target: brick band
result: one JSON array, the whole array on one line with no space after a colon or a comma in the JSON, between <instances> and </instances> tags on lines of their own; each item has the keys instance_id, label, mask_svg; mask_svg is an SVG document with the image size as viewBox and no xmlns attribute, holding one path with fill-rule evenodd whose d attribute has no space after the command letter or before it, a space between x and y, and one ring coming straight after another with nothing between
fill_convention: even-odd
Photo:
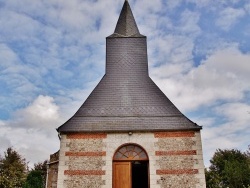
<instances>
[{"instance_id":1,"label":"brick band","mask_svg":"<svg viewBox=\"0 0 250 188\"><path fill-rule=\"evenodd\" d=\"M64 173L64 175L74 176L75 175L105 175L105 171L101 170L65 170Z\"/></svg>"},{"instance_id":2,"label":"brick band","mask_svg":"<svg viewBox=\"0 0 250 188\"><path fill-rule=\"evenodd\" d=\"M84 134L78 133L71 133L73 134L68 134L67 137L67 139L102 139L107 138L107 134L103 133L88 133Z\"/></svg>"},{"instance_id":3,"label":"brick band","mask_svg":"<svg viewBox=\"0 0 250 188\"><path fill-rule=\"evenodd\" d=\"M106 156L106 152L65 152L65 156Z\"/></svg>"},{"instance_id":4,"label":"brick band","mask_svg":"<svg viewBox=\"0 0 250 188\"><path fill-rule=\"evenodd\" d=\"M170 174L174 175L185 174L198 174L198 169L181 169L177 170L156 170L156 174L159 175L163 175Z\"/></svg>"},{"instance_id":5,"label":"brick band","mask_svg":"<svg viewBox=\"0 0 250 188\"><path fill-rule=\"evenodd\" d=\"M193 137L195 136L195 132L193 131L188 131L186 132L160 132L154 133L154 137L157 138L161 138L176 137Z\"/></svg>"},{"instance_id":6,"label":"brick band","mask_svg":"<svg viewBox=\"0 0 250 188\"><path fill-rule=\"evenodd\" d=\"M155 154L157 156L172 155L195 155L197 154L196 150L188 150L184 151L156 151Z\"/></svg>"}]
</instances>

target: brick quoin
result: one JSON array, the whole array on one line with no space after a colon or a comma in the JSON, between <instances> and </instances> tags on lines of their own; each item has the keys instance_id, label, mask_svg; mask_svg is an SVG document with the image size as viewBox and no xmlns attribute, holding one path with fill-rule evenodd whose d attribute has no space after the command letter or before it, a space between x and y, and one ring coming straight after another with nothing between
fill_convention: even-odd
<instances>
[{"instance_id":1,"label":"brick quoin","mask_svg":"<svg viewBox=\"0 0 250 188\"><path fill-rule=\"evenodd\" d=\"M156 174L159 175L165 175L170 174L174 175L185 174L198 174L198 169L181 169L177 170L156 170Z\"/></svg>"},{"instance_id":2,"label":"brick quoin","mask_svg":"<svg viewBox=\"0 0 250 188\"><path fill-rule=\"evenodd\" d=\"M88 133L84 134L78 133L71 133L73 134L68 134L67 137L67 139L102 139L107 138L107 134L103 133Z\"/></svg>"},{"instance_id":3,"label":"brick quoin","mask_svg":"<svg viewBox=\"0 0 250 188\"><path fill-rule=\"evenodd\" d=\"M184 151L156 151L155 154L157 156L172 155L197 155L197 154L196 150L188 150Z\"/></svg>"},{"instance_id":4,"label":"brick quoin","mask_svg":"<svg viewBox=\"0 0 250 188\"><path fill-rule=\"evenodd\" d=\"M185 132L160 132L154 133L154 137L157 138L161 138L176 137L195 137L195 132L193 131L189 131Z\"/></svg>"},{"instance_id":5,"label":"brick quoin","mask_svg":"<svg viewBox=\"0 0 250 188\"><path fill-rule=\"evenodd\" d=\"M105 171L101 170L65 170L64 173L64 175L74 176L75 175L105 175Z\"/></svg>"},{"instance_id":6,"label":"brick quoin","mask_svg":"<svg viewBox=\"0 0 250 188\"><path fill-rule=\"evenodd\" d=\"M104 152L65 152L65 156L106 156L106 152L102 151Z\"/></svg>"}]
</instances>

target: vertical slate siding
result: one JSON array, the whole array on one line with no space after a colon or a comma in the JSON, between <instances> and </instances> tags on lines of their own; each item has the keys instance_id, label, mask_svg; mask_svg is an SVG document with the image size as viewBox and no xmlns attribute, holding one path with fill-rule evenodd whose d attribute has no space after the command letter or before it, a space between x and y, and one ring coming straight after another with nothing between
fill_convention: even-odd
<instances>
[{"instance_id":1,"label":"vertical slate siding","mask_svg":"<svg viewBox=\"0 0 250 188\"><path fill-rule=\"evenodd\" d=\"M95 131L120 131L134 130L138 131L153 130L172 130L201 129L201 128L184 116L155 84L148 75L148 67L147 48L146 37L108 37L107 40L106 67L106 74L74 116L62 126L58 130L64 132Z\"/></svg>"},{"instance_id":2,"label":"vertical slate siding","mask_svg":"<svg viewBox=\"0 0 250 188\"><path fill-rule=\"evenodd\" d=\"M125 81L142 81L143 79L147 79L148 75L148 68L146 39L144 36L139 38L107 38L107 42L106 65L106 75L112 79L117 79L114 81L118 81L122 83Z\"/></svg>"}]
</instances>

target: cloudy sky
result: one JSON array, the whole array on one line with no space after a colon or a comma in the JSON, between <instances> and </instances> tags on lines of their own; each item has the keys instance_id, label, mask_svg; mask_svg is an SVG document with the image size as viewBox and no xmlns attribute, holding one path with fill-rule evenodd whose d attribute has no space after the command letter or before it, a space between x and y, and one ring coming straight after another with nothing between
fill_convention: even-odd
<instances>
[{"instance_id":1,"label":"cloudy sky","mask_svg":"<svg viewBox=\"0 0 250 188\"><path fill-rule=\"evenodd\" d=\"M72 116L84 101L104 74L105 62L105 37L113 33L124 0L7 0L0 0L0 153L3 154L7 147L12 146L32 164L46 159L59 149L59 141L55 129ZM202 135L205 165L209 166L209 160L217 148L226 149L236 148L245 151L250 143L250 10L250 1L246 0L141 0L129 0L141 34L147 35L150 73L151 77L169 98L185 115L198 124L203 126Z\"/></svg>"}]
</instances>

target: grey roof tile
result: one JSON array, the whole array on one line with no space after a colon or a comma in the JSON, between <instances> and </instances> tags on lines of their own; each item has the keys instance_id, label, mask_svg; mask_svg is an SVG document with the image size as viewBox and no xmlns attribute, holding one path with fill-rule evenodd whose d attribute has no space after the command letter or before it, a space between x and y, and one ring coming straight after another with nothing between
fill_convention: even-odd
<instances>
[{"instance_id":1,"label":"grey roof tile","mask_svg":"<svg viewBox=\"0 0 250 188\"><path fill-rule=\"evenodd\" d=\"M67 127L61 127L59 132L115 132L138 131L161 131L192 130L198 130L201 128L189 120L185 116L153 117L111 117L113 116L107 117L86 117L82 118L82 117L73 116L70 120L68 120L67 124L72 125Z\"/></svg>"},{"instance_id":2,"label":"grey roof tile","mask_svg":"<svg viewBox=\"0 0 250 188\"><path fill-rule=\"evenodd\" d=\"M140 35L132 14L131 10L127 1L124 4L115 32L117 32L106 39L107 46L106 57L106 73L102 79L73 117L58 128L58 132L72 132L115 131L147 131L178 130L198 130L202 128L197 125L182 114L175 106L156 85L151 79L148 74L147 44L146 37ZM126 28L128 23L134 27ZM119 37L122 35L130 37ZM131 37L133 35L138 37Z\"/></svg>"},{"instance_id":3,"label":"grey roof tile","mask_svg":"<svg viewBox=\"0 0 250 188\"><path fill-rule=\"evenodd\" d=\"M135 20L129 4L128 1L125 1L120 14L116 27L114 32L115 33L108 37L143 37L143 35L141 35L139 31Z\"/></svg>"}]
</instances>

